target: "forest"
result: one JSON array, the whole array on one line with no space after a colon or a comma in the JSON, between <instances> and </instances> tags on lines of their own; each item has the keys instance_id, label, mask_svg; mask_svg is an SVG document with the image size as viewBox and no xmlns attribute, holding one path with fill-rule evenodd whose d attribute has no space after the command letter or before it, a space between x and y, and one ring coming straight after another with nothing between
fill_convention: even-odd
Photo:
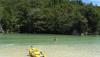
<instances>
[{"instance_id":1,"label":"forest","mask_svg":"<svg viewBox=\"0 0 100 57\"><path fill-rule=\"evenodd\" d=\"M82 35L80 34L89 35L95 35L100 34L100 6L96 6L95 4L95 7L92 3L86 4L81 1L83 0L74 0L76 1L70 0L0 0L0 23L4 31L4 33L29 33L34 34L34 33L38 34L38 33L42 34L40 33L49 34L58 34L75 35Z\"/></svg>"}]
</instances>

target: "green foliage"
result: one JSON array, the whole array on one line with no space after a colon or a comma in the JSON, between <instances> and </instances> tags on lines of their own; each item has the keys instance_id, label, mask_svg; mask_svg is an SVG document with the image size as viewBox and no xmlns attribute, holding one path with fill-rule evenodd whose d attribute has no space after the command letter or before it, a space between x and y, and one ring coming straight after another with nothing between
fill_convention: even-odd
<instances>
[{"instance_id":1,"label":"green foliage","mask_svg":"<svg viewBox=\"0 0 100 57\"><path fill-rule=\"evenodd\" d=\"M19 33L46 33L63 34L93 34L100 33L100 7L96 6L91 5L93 4L87 4L89 5L84 4L81 0L72 1L68 0L0 0L0 21L6 33L14 32Z\"/></svg>"}]
</instances>

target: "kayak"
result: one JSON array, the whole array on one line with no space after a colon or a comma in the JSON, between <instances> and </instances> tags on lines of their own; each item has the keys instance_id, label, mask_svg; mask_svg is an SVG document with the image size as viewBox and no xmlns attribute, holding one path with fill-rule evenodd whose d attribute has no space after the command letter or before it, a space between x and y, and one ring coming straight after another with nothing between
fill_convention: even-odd
<instances>
[{"instance_id":1,"label":"kayak","mask_svg":"<svg viewBox=\"0 0 100 57\"><path fill-rule=\"evenodd\" d=\"M44 53L37 48L29 48L29 53L30 57L46 57Z\"/></svg>"}]
</instances>

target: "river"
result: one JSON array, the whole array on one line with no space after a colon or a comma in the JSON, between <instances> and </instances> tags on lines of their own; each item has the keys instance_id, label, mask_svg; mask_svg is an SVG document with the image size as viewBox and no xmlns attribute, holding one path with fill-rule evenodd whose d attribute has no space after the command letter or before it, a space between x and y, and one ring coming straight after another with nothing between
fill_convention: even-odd
<instances>
[{"instance_id":1,"label":"river","mask_svg":"<svg viewBox=\"0 0 100 57\"><path fill-rule=\"evenodd\" d=\"M78 36L62 35L54 35L38 34L33 34L35 35L29 34L5 34L7 35L3 34L0 34L0 57L29 57L28 50L30 47L31 46L38 48L44 52L45 52L46 56L49 57L99 57L100 55L100 36Z\"/></svg>"}]
</instances>

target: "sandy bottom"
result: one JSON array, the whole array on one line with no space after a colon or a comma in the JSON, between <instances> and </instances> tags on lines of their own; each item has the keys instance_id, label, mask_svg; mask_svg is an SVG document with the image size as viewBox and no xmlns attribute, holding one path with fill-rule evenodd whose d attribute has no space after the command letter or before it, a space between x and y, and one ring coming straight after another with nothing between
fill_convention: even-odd
<instances>
[{"instance_id":1,"label":"sandy bottom","mask_svg":"<svg viewBox=\"0 0 100 57\"><path fill-rule=\"evenodd\" d=\"M98 45L90 45L84 44L86 45L82 44L84 45L80 44L77 44L79 45L75 44L75 45L34 45L32 46L40 49L45 52L46 56L49 57L100 57L100 46ZM2 46L1 44L0 49L0 57L29 57L28 54L28 48L31 46L27 45L22 46L20 45L8 45Z\"/></svg>"}]
</instances>

